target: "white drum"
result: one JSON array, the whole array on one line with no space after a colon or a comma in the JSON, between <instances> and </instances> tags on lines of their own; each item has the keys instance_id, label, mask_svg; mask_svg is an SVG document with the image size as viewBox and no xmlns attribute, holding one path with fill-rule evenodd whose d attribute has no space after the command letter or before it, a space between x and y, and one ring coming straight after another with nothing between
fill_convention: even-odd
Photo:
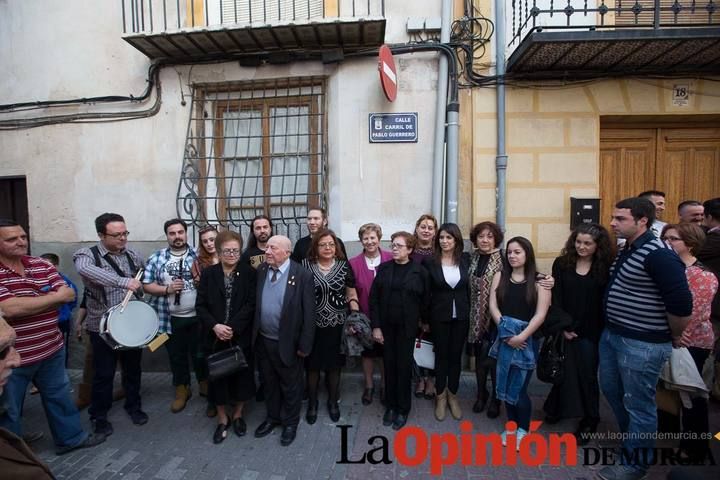
<instances>
[{"instance_id":1,"label":"white drum","mask_svg":"<svg viewBox=\"0 0 720 480\"><path fill-rule=\"evenodd\" d=\"M156 337L159 327L159 319L154 309L146 303L141 301L129 301L123 310L122 303L109 309L100 320L99 334L111 348L116 349L144 347Z\"/></svg>"}]
</instances>

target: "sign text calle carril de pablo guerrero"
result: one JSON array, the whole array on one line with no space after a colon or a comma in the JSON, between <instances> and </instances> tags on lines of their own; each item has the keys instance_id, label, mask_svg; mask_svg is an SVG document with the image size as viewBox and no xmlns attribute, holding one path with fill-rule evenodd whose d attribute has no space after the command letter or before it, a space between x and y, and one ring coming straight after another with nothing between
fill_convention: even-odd
<instances>
[{"instance_id":1,"label":"sign text calle carril de pablo guerrero","mask_svg":"<svg viewBox=\"0 0 720 480\"><path fill-rule=\"evenodd\" d=\"M410 112L408 113L373 113L369 114L369 143L416 143L418 140L418 112Z\"/></svg>"}]
</instances>

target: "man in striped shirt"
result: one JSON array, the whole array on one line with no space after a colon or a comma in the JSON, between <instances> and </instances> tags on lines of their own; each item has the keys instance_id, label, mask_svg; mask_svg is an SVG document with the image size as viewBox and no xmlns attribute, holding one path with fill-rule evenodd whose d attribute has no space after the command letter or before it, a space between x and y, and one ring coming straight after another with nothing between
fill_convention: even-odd
<instances>
[{"instance_id":1,"label":"man in striped shirt","mask_svg":"<svg viewBox=\"0 0 720 480\"><path fill-rule=\"evenodd\" d=\"M45 260L27 255L28 239L24 229L14 221L0 219L0 308L17 334L15 346L21 358L20 367L14 370L7 383L1 399L8 411L0 418L0 426L22 436L21 414L27 388L31 380L38 388L56 446L56 453L60 455L78 448L93 446L105 440L104 436L89 435L82 427L79 414L71 395L69 378L65 369L65 356L62 335L58 327L58 307L75 299L75 293L62 279L55 268Z\"/></svg>"},{"instance_id":2,"label":"man in striped shirt","mask_svg":"<svg viewBox=\"0 0 720 480\"><path fill-rule=\"evenodd\" d=\"M605 480L636 480L645 478L647 469L653 461L654 435L657 431L656 386L662 367L670 356L674 343L679 340L692 312L692 297L685 274L685 266L676 254L649 230L655 219L655 206L649 199L636 197L618 201L612 214L611 228L618 237L626 239L626 244L619 252L610 272L610 278L605 296L606 327L602 334L599 347L599 375L601 388L617 419L620 429L626 436L622 444L620 464L606 467L597 474Z\"/></svg>"}]
</instances>

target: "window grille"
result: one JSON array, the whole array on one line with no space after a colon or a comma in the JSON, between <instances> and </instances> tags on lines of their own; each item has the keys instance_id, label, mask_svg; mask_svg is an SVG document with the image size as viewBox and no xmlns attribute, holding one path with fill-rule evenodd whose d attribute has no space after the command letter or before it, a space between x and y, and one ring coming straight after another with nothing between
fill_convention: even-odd
<instances>
[{"instance_id":1,"label":"window grille","mask_svg":"<svg viewBox=\"0 0 720 480\"><path fill-rule=\"evenodd\" d=\"M198 84L193 86L193 97L177 200L178 215L194 227L209 223L240 231L246 239L253 216L264 213L272 219L275 233L289 236L294 241L306 234L305 220L308 206L325 206L326 178L326 130L324 78L304 78L241 83L215 84Z\"/></svg>"},{"instance_id":2,"label":"window grille","mask_svg":"<svg viewBox=\"0 0 720 480\"><path fill-rule=\"evenodd\" d=\"M323 18L324 14L323 0L221 0L222 23L244 23L278 21L288 21L317 18Z\"/></svg>"}]
</instances>

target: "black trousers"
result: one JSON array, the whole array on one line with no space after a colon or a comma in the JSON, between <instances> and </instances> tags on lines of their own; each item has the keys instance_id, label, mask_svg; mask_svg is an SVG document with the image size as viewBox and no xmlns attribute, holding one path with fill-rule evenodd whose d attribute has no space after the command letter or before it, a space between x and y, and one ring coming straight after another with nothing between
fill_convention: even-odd
<instances>
[{"instance_id":1,"label":"black trousers","mask_svg":"<svg viewBox=\"0 0 720 480\"><path fill-rule=\"evenodd\" d=\"M696 433L698 438L702 434L710 431L708 415L708 400L700 397L696 397L692 399L692 409L682 408L682 424L683 432L691 432ZM694 439L685 439L681 440L680 445L689 455L692 460L697 461L704 461L708 454L709 446L710 441L699 438ZM701 376L703 367L711 351L710 349L705 349L694 347L687 347Z\"/></svg>"},{"instance_id":2,"label":"black trousers","mask_svg":"<svg viewBox=\"0 0 720 480\"><path fill-rule=\"evenodd\" d=\"M141 363L142 349L112 350L97 332L88 332L93 350L93 360L94 372L92 384L91 404L88 411L92 420L106 420L108 412L112 406L113 394L113 383L118 360L122 369L121 381L125 394L125 401L124 408L129 414L141 409L140 389L141 385Z\"/></svg>"},{"instance_id":3,"label":"black trousers","mask_svg":"<svg viewBox=\"0 0 720 480\"><path fill-rule=\"evenodd\" d=\"M166 344L174 386L185 385L190 385L191 381L190 368L191 363L198 382L207 380L207 365L201 349L201 327L197 317L180 317L170 316L172 333Z\"/></svg>"},{"instance_id":4,"label":"black trousers","mask_svg":"<svg viewBox=\"0 0 720 480\"><path fill-rule=\"evenodd\" d=\"M384 341L383 356L385 371L385 396L387 408L392 409L401 414L407 415L411 407L411 386L413 367L414 338L406 336L404 324L387 324L382 327Z\"/></svg>"},{"instance_id":5,"label":"black trousers","mask_svg":"<svg viewBox=\"0 0 720 480\"><path fill-rule=\"evenodd\" d=\"M255 349L260 370L263 376L265 401L267 409L267 420L287 426L295 426L299 425L302 398L304 387L303 363L300 359L292 366L288 367L282 362L279 352L279 343L259 335L256 341Z\"/></svg>"},{"instance_id":6,"label":"black trousers","mask_svg":"<svg viewBox=\"0 0 720 480\"><path fill-rule=\"evenodd\" d=\"M438 393L442 393L446 387L454 394L458 391L460 378L463 349L468 330L468 321L455 319L448 322L434 322L431 326L434 336L435 358L436 388Z\"/></svg>"}]
</instances>

